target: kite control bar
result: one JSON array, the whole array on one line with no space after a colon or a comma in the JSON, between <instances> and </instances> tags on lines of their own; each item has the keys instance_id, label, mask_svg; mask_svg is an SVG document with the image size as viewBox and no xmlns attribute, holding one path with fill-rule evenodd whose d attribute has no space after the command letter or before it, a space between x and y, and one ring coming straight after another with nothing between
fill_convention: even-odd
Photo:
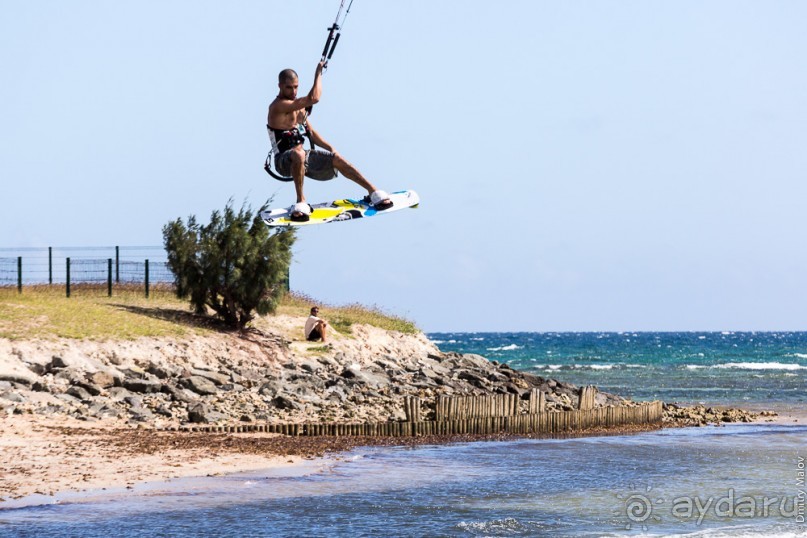
<instances>
[{"instance_id":1,"label":"kite control bar","mask_svg":"<svg viewBox=\"0 0 807 538\"><path fill-rule=\"evenodd\" d=\"M325 62L324 68L327 68L327 63L332 57L341 35L341 30L352 6L353 0L351 0L343 17L342 12L344 8L345 0L341 0L340 7L333 25L327 29L329 32L322 54L321 61Z\"/></svg>"}]
</instances>

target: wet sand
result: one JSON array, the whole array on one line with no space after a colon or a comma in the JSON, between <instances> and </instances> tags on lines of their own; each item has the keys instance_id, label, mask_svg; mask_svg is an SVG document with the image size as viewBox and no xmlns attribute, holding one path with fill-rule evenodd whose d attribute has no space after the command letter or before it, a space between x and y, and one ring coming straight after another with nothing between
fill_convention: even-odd
<instances>
[{"instance_id":1,"label":"wet sand","mask_svg":"<svg viewBox=\"0 0 807 538\"><path fill-rule=\"evenodd\" d=\"M459 442L514 439L512 435L469 435L390 438L368 437L292 437L276 434L255 433L229 434L166 432L143 428L134 428L115 421L89 423L71 419L22 415L0 419L0 465L4 470L0 480L0 508L48 502L47 498L62 492L86 492L117 488L132 488L138 484L167 481L175 478L212 476L298 465L302 462L344 452L360 446L410 446ZM627 427L615 429L587 431L582 435L616 435L658 428Z\"/></svg>"}]
</instances>

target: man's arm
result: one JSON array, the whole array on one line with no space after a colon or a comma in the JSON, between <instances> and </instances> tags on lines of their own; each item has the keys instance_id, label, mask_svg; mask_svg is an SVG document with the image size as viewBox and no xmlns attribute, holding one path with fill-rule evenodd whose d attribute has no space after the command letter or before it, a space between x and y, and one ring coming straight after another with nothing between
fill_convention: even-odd
<instances>
[{"instance_id":1,"label":"man's arm","mask_svg":"<svg viewBox=\"0 0 807 538\"><path fill-rule=\"evenodd\" d=\"M289 113L298 110L304 109L318 103L321 97L322 91L322 83L321 81L324 62L319 62L316 68L314 82L310 91L305 97L298 98L294 100L283 101L279 101L273 104L274 112L279 113Z\"/></svg>"},{"instance_id":2,"label":"man's arm","mask_svg":"<svg viewBox=\"0 0 807 538\"><path fill-rule=\"evenodd\" d=\"M307 129L311 136L311 142L316 146L318 146L330 152L335 153L333 147L321 137L317 131L311 126L310 120L306 124Z\"/></svg>"}]
</instances>

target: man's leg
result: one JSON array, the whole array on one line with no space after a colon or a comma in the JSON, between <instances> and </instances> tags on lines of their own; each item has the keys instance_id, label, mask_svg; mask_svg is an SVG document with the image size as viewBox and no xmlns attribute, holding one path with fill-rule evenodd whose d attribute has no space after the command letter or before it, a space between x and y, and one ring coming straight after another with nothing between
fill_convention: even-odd
<instances>
[{"instance_id":1,"label":"man's leg","mask_svg":"<svg viewBox=\"0 0 807 538\"><path fill-rule=\"evenodd\" d=\"M371 193L377 189L351 164L339 155L338 154L333 157L333 167L343 175L361 186Z\"/></svg>"},{"instance_id":2,"label":"man's leg","mask_svg":"<svg viewBox=\"0 0 807 538\"><path fill-rule=\"evenodd\" d=\"M305 170L305 152L302 145L299 145L292 149L291 160L291 170L295 188L298 203L306 201L303 193L303 185Z\"/></svg>"},{"instance_id":3,"label":"man's leg","mask_svg":"<svg viewBox=\"0 0 807 538\"><path fill-rule=\"evenodd\" d=\"M321 341L326 344L327 338L327 326L324 321L320 321L317 325L317 327L321 336Z\"/></svg>"},{"instance_id":4,"label":"man's leg","mask_svg":"<svg viewBox=\"0 0 807 538\"><path fill-rule=\"evenodd\" d=\"M337 153L333 158L333 166L337 171L341 172L344 176L358 184L367 190L369 195L371 195L378 189L371 183L351 164L339 155ZM387 197L376 199L371 202L377 209L381 210L386 209L392 206L392 201ZM383 193L381 196L385 196ZM370 196L370 199L374 198Z\"/></svg>"}]
</instances>

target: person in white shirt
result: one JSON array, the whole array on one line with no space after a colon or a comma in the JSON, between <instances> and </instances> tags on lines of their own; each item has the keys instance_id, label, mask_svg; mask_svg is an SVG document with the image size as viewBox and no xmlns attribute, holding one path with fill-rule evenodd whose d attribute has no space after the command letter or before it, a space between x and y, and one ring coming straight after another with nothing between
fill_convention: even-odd
<instances>
[{"instance_id":1,"label":"person in white shirt","mask_svg":"<svg viewBox=\"0 0 807 538\"><path fill-rule=\"evenodd\" d=\"M317 316L319 311L317 307L312 307L310 311L310 316L306 321L304 330L307 341L315 342L320 340L324 343L326 343L327 335L327 329L328 325L326 321L318 317Z\"/></svg>"}]
</instances>

